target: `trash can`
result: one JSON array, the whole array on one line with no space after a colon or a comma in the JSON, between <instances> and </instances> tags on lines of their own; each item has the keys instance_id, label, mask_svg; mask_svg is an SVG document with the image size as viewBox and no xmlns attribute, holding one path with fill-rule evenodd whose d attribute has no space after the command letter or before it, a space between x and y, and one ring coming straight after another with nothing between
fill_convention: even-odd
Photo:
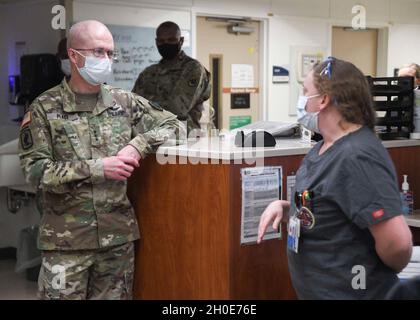
<instances>
[{"instance_id":1,"label":"trash can","mask_svg":"<svg viewBox=\"0 0 420 320\"><path fill-rule=\"evenodd\" d=\"M37 281L41 264L41 251L37 248L38 226L32 226L22 229L19 235L18 244L16 255L17 260L15 270L17 273L26 272L26 279L30 281Z\"/></svg>"}]
</instances>

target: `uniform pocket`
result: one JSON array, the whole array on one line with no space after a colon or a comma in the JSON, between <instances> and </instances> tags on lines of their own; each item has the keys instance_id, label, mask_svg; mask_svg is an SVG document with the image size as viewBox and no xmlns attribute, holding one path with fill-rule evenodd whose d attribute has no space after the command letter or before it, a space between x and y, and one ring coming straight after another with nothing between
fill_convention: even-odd
<instances>
[{"instance_id":1,"label":"uniform pocket","mask_svg":"<svg viewBox=\"0 0 420 320\"><path fill-rule=\"evenodd\" d=\"M102 138L106 144L107 152L108 156L113 156L117 154L120 150L128 144L131 139L131 130L130 121L129 117L122 115L116 116L108 116L102 121L101 126L101 130Z\"/></svg>"},{"instance_id":2,"label":"uniform pocket","mask_svg":"<svg viewBox=\"0 0 420 320\"><path fill-rule=\"evenodd\" d=\"M74 151L78 157L79 159L83 160L88 159L84 146L83 146L76 130L73 125L67 122L63 124L63 125L66 132L71 145L72 145Z\"/></svg>"},{"instance_id":3,"label":"uniform pocket","mask_svg":"<svg viewBox=\"0 0 420 320\"><path fill-rule=\"evenodd\" d=\"M60 289L55 287L53 284L54 278L54 274L49 269L48 262L43 258L39 276L38 283L38 298L41 300L58 300L61 298Z\"/></svg>"},{"instance_id":4,"label":"uniform pocket","mask_svg":"<svg viewBox=\"0 0 420 320\"><path fill-rule=\"evenodd\" d=\"M78 159L82 160L87 159L87 155L84 148L83 144L79 136L79 131L85 132L87 128L87 125L83 123L78 123L77 126L68 120L59 119L57 120L50 120L51 131L53 151L55 156L56 160L74 160Z\"/></svg>"}]
</instances>

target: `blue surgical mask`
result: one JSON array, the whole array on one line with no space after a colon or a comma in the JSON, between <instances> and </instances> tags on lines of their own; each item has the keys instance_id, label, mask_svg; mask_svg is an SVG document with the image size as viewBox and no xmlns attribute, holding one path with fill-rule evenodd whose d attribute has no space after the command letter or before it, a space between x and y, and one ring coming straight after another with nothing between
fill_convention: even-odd
<instances>
[{"instance_id":1,"label":"blue surgical mask","mask_svg":"<svg viewBox=\"0 0 420 320\"><path fill-rule=\"evenodd\" d=\"M307 96L300 96L297 105L297 119L299 123L309 130L314 132L319 133L318 122L318 116L319 112L307 112L306 109L306 105L308 100L315 97L320 96L320 94L315 94L317 95Z\"/></svg>"},{"instance_id":2,"label":"blue surgical mask","mask_svg":"<svg viewBox=\"0 0 420 320\"><path fill-rule=\"evenodd\" d=\"M91 56L85 56L76 50L75 51L79 54L85 58L85 63L84 67L77 67L79 73L83 79L92 85L98 85L109 81L110 76L112 72L112 67L111 69L112 64L109 58L99 58Z\"/></svg>"}]
</instances>

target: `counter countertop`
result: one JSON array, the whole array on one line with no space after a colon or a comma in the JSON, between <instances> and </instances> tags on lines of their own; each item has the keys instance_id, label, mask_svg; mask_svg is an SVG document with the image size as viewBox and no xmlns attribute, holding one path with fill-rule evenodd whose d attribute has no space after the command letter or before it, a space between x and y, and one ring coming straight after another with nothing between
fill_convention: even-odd
<instances>
[{"instance_id":1,"label":"counter countertop","mask_svg":"<svg viewBox=\"0 0 420 320\"><path fill-rule=\"evenodd\" d=\"M191 158L206 159L215 159L226 160L263 158L279 156L302 155L306 154L316 143L303 142L299 139L282 138L276 139L276 146L268 148L242 148L234 146L234 141L232 137L224 137L226 138L214 137L211 138L205 137L199 139L189 140L186 144L175 146L162 146L156 151L157 155L166 156L179 156ZM383 145L388 148L420 146L420 140L395 140L383 141Z\"/></svg>"},{"instance_id":2,"label":"counter countertop","mask_svg":"<svg viewBox=\"0 0 420 320\"><path fill-rule=\"evenodd\" d=\"M412 215L408 215L404 216L408 225L412 227L415 227L420 228L420 209L418 210L414 210L414 212Z\"/></svg>"}]
</instances>

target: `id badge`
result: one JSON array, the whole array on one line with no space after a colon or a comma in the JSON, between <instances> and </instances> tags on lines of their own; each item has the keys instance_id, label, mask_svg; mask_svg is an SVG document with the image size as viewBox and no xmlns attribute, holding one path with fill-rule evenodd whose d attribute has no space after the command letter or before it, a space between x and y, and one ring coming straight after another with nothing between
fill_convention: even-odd
<instances>
[{"instance_id":1,"label":"id badge","mask_svg":"<svg viewBox=\"0 0 420 320\"><path fill-rule=\"evenodd\" d=\"M288 230L288 235L287 246L288 248L296 253L298 253L298 249L300 233L300 220L295 216L294 216L289 219Z\"/></svg>"}]
</instances>

